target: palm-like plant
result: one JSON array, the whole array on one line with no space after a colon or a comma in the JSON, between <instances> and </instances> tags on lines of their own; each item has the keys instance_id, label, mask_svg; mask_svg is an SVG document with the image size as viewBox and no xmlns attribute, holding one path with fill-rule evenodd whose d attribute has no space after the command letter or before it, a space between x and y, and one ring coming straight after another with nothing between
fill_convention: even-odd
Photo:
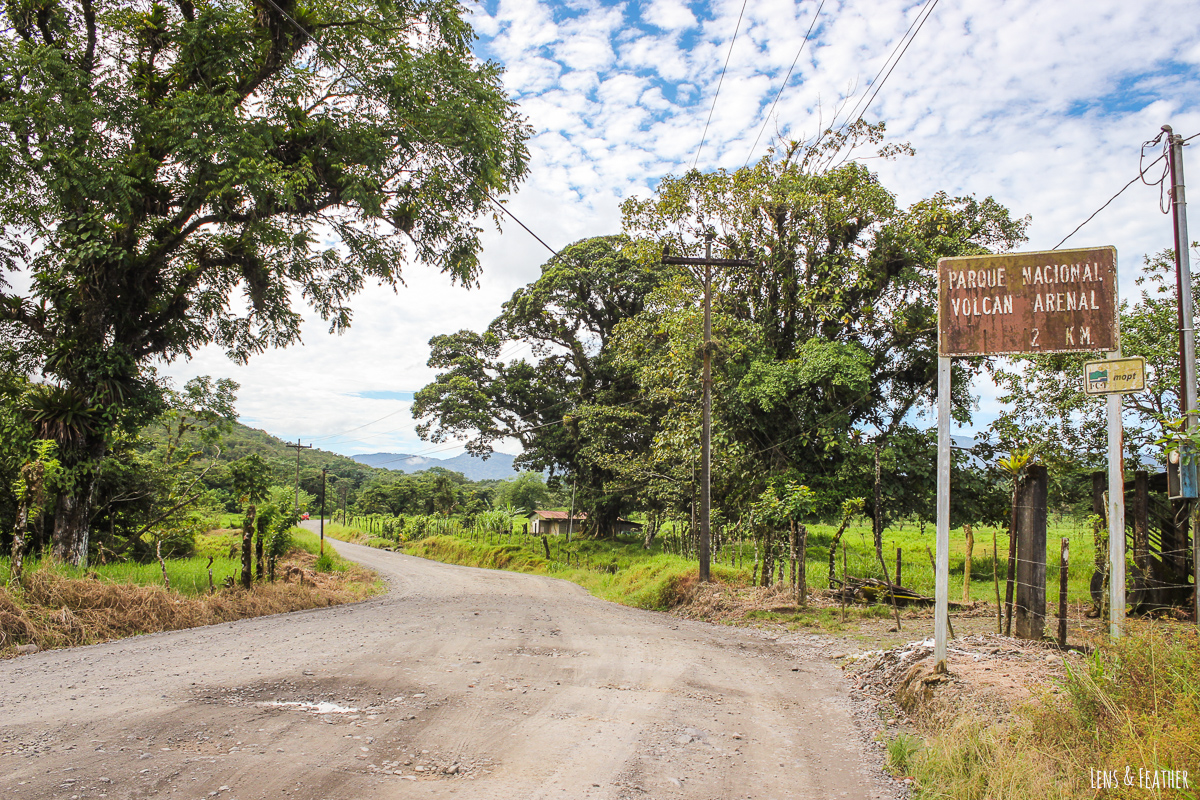
<instances>
[{"instance_id":1,"label":"palm-like plant","mask_svg":"<svg viewBox=\"0 0 1200 800\"><path fill-rule=\"evenodd\" d=\"M23 404L25 415L34 426L37 438L52 440L64 446L83 442L87 434L93 431L95 424L95 409L81 392L73 388L36 383L26 394Z\"/></svg>"}]
</instances>

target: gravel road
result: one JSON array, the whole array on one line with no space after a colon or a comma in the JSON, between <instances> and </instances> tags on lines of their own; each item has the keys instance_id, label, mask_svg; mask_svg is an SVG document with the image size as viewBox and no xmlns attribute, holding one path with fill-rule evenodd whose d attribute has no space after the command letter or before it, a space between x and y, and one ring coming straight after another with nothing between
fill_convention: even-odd
<instances>
[{"instance_id":1,"label":"gravel road","mask_svg":"<svg viewBox=\"0 0 1200 800\"><path fill-rule=\"evenodd\" d=\"M11 800L151 797L320 800L386 798L608 799L617 798L890 798L892 789L870 766L872 754L855 727L838 670L827 660L752 630L722 627L605 603L562 580L447 565L337 542L338 551L384 575L390 592L359 604L248 620L0 661L0 795Z\"/></svg>"}]
</instances>

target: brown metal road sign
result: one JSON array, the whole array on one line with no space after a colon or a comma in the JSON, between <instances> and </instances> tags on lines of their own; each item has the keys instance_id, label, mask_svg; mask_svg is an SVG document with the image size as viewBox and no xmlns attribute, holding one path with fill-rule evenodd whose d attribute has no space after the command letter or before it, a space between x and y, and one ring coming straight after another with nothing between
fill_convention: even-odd
<instances>
[{"instance_id":1,"label":"brown metal road sign","mask_svg":"<svg viewBox=\"0 0 1200 800\"><path fill-rule=\"evenodd\" d=\"M938 261L939 297L939 354L943 356L1112 351L1118 349L1116 248L1110 246L1083 249L947 258Z\"/></svg>"}]
</instances>

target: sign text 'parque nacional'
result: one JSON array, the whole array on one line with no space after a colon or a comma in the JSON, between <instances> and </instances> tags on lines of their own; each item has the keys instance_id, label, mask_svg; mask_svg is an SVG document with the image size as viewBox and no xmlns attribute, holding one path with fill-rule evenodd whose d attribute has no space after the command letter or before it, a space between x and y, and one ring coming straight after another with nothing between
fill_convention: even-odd
<instances>
[{"instance_id":1,"label":"sign text 'parque nacional'","mask_svg":"<svg viewBox=\"0 0 1200 800\"><path fill-rule=\"evenodd\" d=\"M1111 246L1083 249L946 258L938 261L939 295L939 354L943 356L987 355L1087 351L1112 351L1118 349L1116 249Z\"/></svg>"}]
</instances>

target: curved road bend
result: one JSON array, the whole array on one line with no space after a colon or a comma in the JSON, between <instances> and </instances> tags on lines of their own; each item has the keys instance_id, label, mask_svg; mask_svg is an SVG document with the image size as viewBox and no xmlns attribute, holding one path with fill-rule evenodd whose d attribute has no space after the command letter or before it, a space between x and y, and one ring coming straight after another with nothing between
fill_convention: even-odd
<instances>
[{"instance_id":1,"label":"curved road bend","mask_svg":"<svg viewBox=\"0 0 1200 800\"><path fill-rule=\"evenodd\" d=\"M9 800L128 798L367 800L371 798L598 799L632 798L869 798L890 796L867 765L866 749L853 724L837 669L825 659L806 658L752 631L694 622L599 601L568 581L454 566L337 542L339 552L383 574L391 584L388 594L354 605L252 619L0 661L0 795Z\"/></svg>"}]
</instances>

